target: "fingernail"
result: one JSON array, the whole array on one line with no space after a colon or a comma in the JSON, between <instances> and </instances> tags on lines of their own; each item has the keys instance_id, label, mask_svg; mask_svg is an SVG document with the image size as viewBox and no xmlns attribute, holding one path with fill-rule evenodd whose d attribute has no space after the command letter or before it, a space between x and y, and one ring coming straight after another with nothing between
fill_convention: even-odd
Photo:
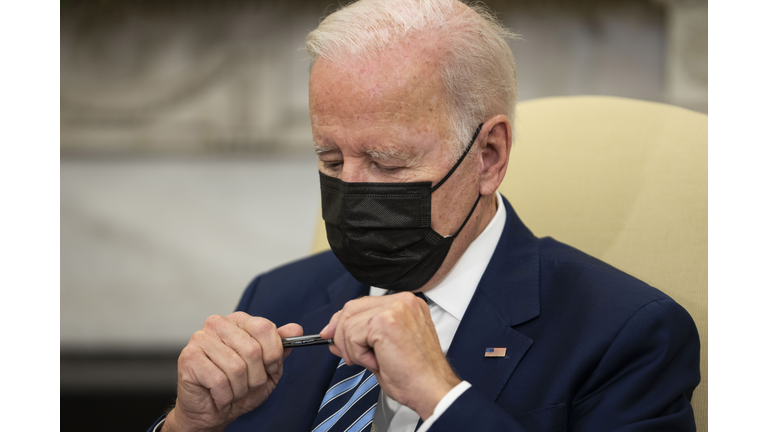
<instances>
[{"instance_id":1,"label":"fingernail","mask_svg":"<svg viewBox=\"0 0 768 432\"><path fill-rule=\"evenodd\" d=\"M222 410L224 412L229 412L231 408L231 404L229 404L225 406Z\"/></svg>"},{"instance_id":2,"label":"fingernail","mask_svg":"<svg viewBox=\"0 0 768 432\"><path fill-rule=\"evenodd\" d=\"M326 329L327 329L329 325L326 325L321 331L320 333L324 333Z\"/></svg>"},{"instance_id":3,"label":"fingernail","mask_svg":"<svg viewBox=\"0 0 768 432\"><path fill-rule=\"evenodd\" d=\"M273 374L277 372L279 368L279 364L275 363L274 363L267 368L268 373Z\"/></svg>"}]
</instances>

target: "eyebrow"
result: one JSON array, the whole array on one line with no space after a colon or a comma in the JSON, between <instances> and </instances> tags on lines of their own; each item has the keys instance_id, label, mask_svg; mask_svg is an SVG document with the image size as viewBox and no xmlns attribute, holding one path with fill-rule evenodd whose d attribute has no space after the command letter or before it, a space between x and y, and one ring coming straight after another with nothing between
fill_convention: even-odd
<instances>
[{"instance_id":1,"label":"eyebrow","mask_svg":"<svg viewBox=\"0 0 768 432\"><path fill-rule=\"evenodd\" d=\"M400 152L391 148L386 150L369 150L365 152L375 159L385 160L394 159L407 161L412 159L412 155L408 153Z\"/></svg>"},{"instance_id":2,"label":"eyebrow","mask_svg":"<svg viewBox=\"0 0 768 432\"><path fill-rule=\"evenodd\" d=\"M385 150L367 150L366 153L375 159L384 160L389 160L394 159L407 161L412 159L412 154L402 152L392 149L387 149ZM336 150L336 147L316 144L312 145L317 156Z\"/></svg>"},{"instance_id":3,"label":"eyebrow","mask_svg":"<svg viewBox=\"0 0 768 432\"><path fill-rule=\"evenodd\" d=\"M314 150L317 155L320 155L334 150L334 147L315 144L314 145Z\"/></svg>"}]
</instances>

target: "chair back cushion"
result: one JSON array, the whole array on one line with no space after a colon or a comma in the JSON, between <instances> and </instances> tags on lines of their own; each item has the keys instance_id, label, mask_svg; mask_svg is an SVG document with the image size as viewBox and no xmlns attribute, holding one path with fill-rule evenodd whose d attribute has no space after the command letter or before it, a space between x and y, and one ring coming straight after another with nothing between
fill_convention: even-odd
<instances>
[{"instance_id":1,"label":"chair back cushion","mask_svg":"<svg viewBox=\"0 0 768 432\"><path fill-rule=\"evenodd\" d=\"M686 308L696 322L702 344L701 363L702 382L695 392L692 401L699 431L707 431L707 240L708 203L707 191L707 115L664 104L613 97L578 96L538 99L520 103L518 107L516 140L511 151L509 168L500 190L510 201L526 225L539 237L549 236L575 247L628 273L665 292Z\"/></svg>"}]
</instances>

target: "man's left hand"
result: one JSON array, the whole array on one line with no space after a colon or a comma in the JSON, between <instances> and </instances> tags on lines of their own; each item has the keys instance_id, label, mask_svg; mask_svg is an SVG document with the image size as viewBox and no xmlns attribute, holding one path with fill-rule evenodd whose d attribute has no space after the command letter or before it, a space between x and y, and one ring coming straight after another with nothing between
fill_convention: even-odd
<instances>
[{"instance_id":1,"label":"man's left hand","mask_svg":"<svg viewBox=\"0 0 768 432\"><path fill-rule=\"evenodd\" d=\"M410 293L399 293L391 295L378 297L364 297L348 302L341 311L335 313L330 322L320 333L322 338L334 338L334 344L330 346L331 352L343 358L347 364L359 364L372 371L386 394L400 403L409 407L418 413L422 419L428 418L441 398L462 381L454 373L442 352L429 309L425 302Z\"/></svg>"}]
</instances>

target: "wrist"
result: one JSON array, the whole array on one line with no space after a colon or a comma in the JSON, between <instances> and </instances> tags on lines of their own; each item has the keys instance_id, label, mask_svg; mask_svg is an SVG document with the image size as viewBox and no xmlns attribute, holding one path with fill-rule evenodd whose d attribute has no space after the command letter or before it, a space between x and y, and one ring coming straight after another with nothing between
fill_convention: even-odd
<instances>
[{"instance_id":1,"label":"wrist","mask_svg":"<svg viewBox=\"0 0 768 432\"><path fill-rule=\"evenodd\" d=\"M219 427L207 428L202 428L197 426L192 422L185 418L182 414L178 412L178 408L173 408L167 415L164 423L159 432L219 432L223 431L226 425L223 425Z\"/></svg>"},{"instance_id":2,"label":"wrist","mask_svg":"<svg viewBox=\"0 0 768 432\"><path fill-rule=\"evenodd\" d=\"M424 420L432 416L435 408L442 399L455 387L463 381L451 373L451 376L428 388L428 392L420 397L418 399L411 408L419 414L420 418Z\"/></svg>"},{"instance_id":3,"label":"wrist","mask_svg":"<svg viewBox=\"0 0 768 432\"><path fill-rule=\"evenodd\" d=\"M167 415L164 423L161 428L160 432L177 432L186 430L183 425L183 421L181 424L177 418L177 408L173 408Z\"/></svg>"}]
</instances>

